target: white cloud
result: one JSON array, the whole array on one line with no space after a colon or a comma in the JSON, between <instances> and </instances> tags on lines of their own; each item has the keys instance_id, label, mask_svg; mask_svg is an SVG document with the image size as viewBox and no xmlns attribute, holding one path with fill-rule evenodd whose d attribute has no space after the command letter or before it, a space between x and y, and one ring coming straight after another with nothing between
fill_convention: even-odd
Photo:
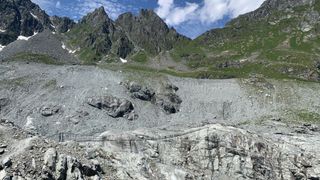
<instances>
[{"instance_id":1,"label":"white cloud","mask_svg":"<svg viewBox=\"0 0 320 180\"><path fill-rule=\"evenodd\" d=\"M57 8L61 8L61 4L60 1L57 1L55 7Z\"/></svg>"},{"instance_id":2,"label":"white cloud","mask_svg":"<svg viewBox=\"0 0 320 180\"><path fill-rule=\"evenodd\" d=\"M129 10L126 9L126 7L115 1L107 0L78 0L78 2L76 6L71 8L74 10L74 11L79 13L79 16L83 16L93 11L93 10L102 6L104 6L105 9L108 15L113 19L117 18L120 14L125 12Z\"/></svg>"},{"instance_id":3,"label":"white cloud","mask_svg":"<svg viewBox=\"0 0 320 180\"><path fill-rule=\"evenodd\" d=\"M174 4L174 0L158 0L158 5L159 5L158 9L156 9L157 14L161 17L167 17L169 14Z\"/></svg>"},{"instance_id":4,"label":"white cloud","mask_svg":"<svg viewBox=\"0 0 320 180\"><path fill-rule=\"evenodd\" d=\"M171 25L177 25L183 22L184 22L194 15L195 10L197 10L199 6L199 5L195 3L187 3L185 7L177 7L173 9L172 13L170 13L167 17L166 22Z\"/></svg>"},{"instance_id":5,"label":"white cloud","mask_svg":"<svg viewBox=\"0 0 320 180\"><path fill-rule=\"evenodd\" d=\"M181 7L176 6L173 0L158 0L159 7L155 10L158 15L165 20L168 24L173 26L178 25L182 23L191 21L195 21L203 23L213 23L224 18L226 16L236 17L237 16L254 10L258 8L265 0L203 0L203 3L199 4L193 3L187 3Z\"/></svg>"},{"instance_id":6,"label":"white cloud","mask_svg":"<svg viewBox=\"0 0 320 180\"><path fill-rule=\"evenodd\" d=\"M31 0L32 2L38 4L41 8L46 9L49 13L53 12L51 10L53 6L54 8L55 4L53 1L49 0Z\"/></svg>"}]
</instances>

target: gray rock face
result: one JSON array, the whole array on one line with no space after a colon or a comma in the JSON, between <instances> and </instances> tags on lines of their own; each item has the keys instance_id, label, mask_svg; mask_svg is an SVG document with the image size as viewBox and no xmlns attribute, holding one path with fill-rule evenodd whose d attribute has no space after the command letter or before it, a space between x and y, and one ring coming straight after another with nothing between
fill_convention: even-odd
<instances>
[{"instance_id":1,"label":"gray rock face","mask_svg":"<svg viewBox=\"0 0 320 180\"><path fill-rule=\"evenodd\" d=\"M76 23L74 21L67 17L63 17L53 16L51 17L50 18L50 19L52 23L55 28L55 32L56 31L60 33L64 33L68 31L75 26Z\"/></svg>"},{"instance_id":2,"label":"gray rock face","mask_svg":"<svg viewBox=\"0 0 320 180\"><path fill-rule=\"evenodd\" d=\"M53 148L49 148L46 152L44 156L44 165L42 169L42 179L59 180L69 180L78 179L76 180L86 179L86 177L91 177L95 176L99 179L100 179L99 174L101 173L101 169L96 169L94 165L82 165L77 159L70 156L66 156L62 154L57 154L56 150ZM96 165L99 166L101 165Z\"/></svg>"},{"instance_id":3,"label":"gray rock face","mask_svg":"<svg viewBox=\"0 0 320 180\"><path fill-rule=\"evenodd\" d=\"M109 54L113 54L118 56L124 58L133 51L133 45L122 30L114 24L114 23L108 16L102 6L94 11L83 17L78 24L76 24L69 34L66 34L73 39L79 43L76 44L83 48L89 48L94 51L97 56L100 56Z\"/></svg>"},{"instance_id":4,"label":"gray rock face","mask_svg":"<svg viewBox=\"0 0 320 180\"><path fill-rule=\"evenodd\" d=\"M129 119L127 120L132 120L137 118L137 115L134 114L134 108L133 104L129 101L125 99L120 99L115 97L109 96L105 96L103 97L98 97L88 98L87 102L89 105L102 110L105 110L110 117L116 118L123 117Z\"/></svg>"},{"instance_id":5,"label":"gray rock face","mask_svg":"<svg viewBox=\"0 0 320 180\"><path fill-rule=\"evenodd\" d=\"M163 131L147 131L139 132L117 133L113 134L107 133L103 135L104 139L104 150L111 152L112 156L125 157L114 164L120 173L114 176L122 180L130 177L138 179L240 179L275 179L318 179L320 174L317 170L320 166L318 160L319 156L314 154L314 150L309 149L305 146L298 147L295 143L300 144L294 140L289 143L278 139L273 140L268 137L254 134L244 130L220 125L208 125L203 127L180 131L173 134ZM118 144L112 142L122 141ZM139 166L132 166L137 163ZM127 167L133 167L128 170Z\"/></svg>"}]
</instances>

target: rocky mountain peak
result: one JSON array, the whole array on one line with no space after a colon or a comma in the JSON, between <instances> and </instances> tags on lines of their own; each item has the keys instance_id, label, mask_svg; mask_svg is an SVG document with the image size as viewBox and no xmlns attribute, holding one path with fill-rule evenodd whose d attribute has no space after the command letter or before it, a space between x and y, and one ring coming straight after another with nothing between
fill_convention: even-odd
<instances>
[{"instance_id":1,"label":"rocky mountain peak","mask_svg":"<svg viewBox=\"0 0 320 180\"><path fill-rule=\"evenodd\" d=\"M80 23L86 23L94 26L95 27L104 23L108 23L108 24L112 22L112 21L108 16L103 6L100 6L102 7L96 9L92 12L85 16L81 19Z\"/></svg>"},{"instance_id":2,"label":"rocky mountain peak","mask_svg":"<svg viewBox=\"0 0 320 180\"><path fill-rule=\"evenodd\" d=\"M131 13L127 13L120 15L116 21L116 25L120 26L126 33L134 43L136 45L143 49L152 54L156 54L164 50L168 50L172 48L175 42L179 41L183 39L188 39L183 36L179 34L173 29L168 27L166 24L154 11L146 9L142 9L139 14L140 15L135 16Z\"/></svg>"}]
</instances>

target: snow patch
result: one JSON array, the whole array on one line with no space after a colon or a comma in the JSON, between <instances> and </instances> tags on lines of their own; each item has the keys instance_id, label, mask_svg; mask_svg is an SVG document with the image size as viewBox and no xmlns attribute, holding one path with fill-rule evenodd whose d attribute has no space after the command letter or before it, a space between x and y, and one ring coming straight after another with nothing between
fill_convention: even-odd
<instances>
[{"instance_id":1,"label":"snow patch","mask_svg":"<svg viewBox=\"0 0 320 180\"><path fill-rule=\"evenodd\" d=\"M30 36L28 37L24 36L20 36L22 35L18 36L17 40L25 40L26 41L30 39L32 37Z\"/></svg>"},{"instance_id":2,"label":"snow patch","mask_svg":"<svg viewBox=\"0 0 320 180\"><path fill-rule=\"evenodd\" d=\"M7 46L2 46L0 43L0 52Z\"/></svg>"},{"instance_id":3,"label":"snow patch","mask_svg":"<svg viewBox=\"0 0 320 180\"><path fill-rule=\"evenodd\" d=\"M34 35L28 37L20 35L21 36L18 36L17 40L22 40L27 41L32 37L38 34L38 32L35 32Z\"/></svg>"},{"instance_id":4,"label":"snow patch","mask_svg":"<svg viewBox=\"0 0 320 180\"><path fill-rule=\"evenodd\" d=\"M36 19L40 19L38 17L31 12L29 13Z\"/></svg>"},{"instance_id":5,"label":"snow patch","mask_svg":"<svg viewBox=\"0 0 320 180\"><path fill-rule=\"evenodd\" d=\"M120 58L120 61L123 63L127 63L128 61L126 59Z\"/></svg>"},{"instance_id":6,"label":"snow patch","mask_svg":"<svg viewBox=\"0 0 320 180\"><path fill-rule=\"evenodd\" d=\"M65 49L66 49L66 47L64 43L62 43L62 48Z\"/></svg>"},{"instance_id":7,"label":"snow patch","mask_svg":"<svg viewBox=\"0 0 320 180\"><path fill-rule=\"evenodd\" d=\"M0 29L0 33L2 33L6 32L6 30Z\"/></svg>"},{"instance_id":8,"label":"snow patch","mask_svg":"<svg viewBox=\"0 0 320 180\"><path fill-rule=\"evenodd\" d=\"M75 50L68 49L64 43L62 41L62 48L68 51L68 53L73 54L80 50L79 48Z\"/></svg>"}]
</instances>

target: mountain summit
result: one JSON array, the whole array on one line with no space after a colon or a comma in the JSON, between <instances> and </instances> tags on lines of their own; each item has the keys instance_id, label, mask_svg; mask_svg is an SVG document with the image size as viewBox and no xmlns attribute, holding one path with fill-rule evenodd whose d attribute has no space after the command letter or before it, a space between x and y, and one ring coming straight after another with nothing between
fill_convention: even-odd
<instances>
[{"instance_id":1,"label":"mountain summit","mask_svg":"<svg viewBox=\"0 0 320 180\"><path fill-rule=\"evenodd\" d=\"M152 54L157 54L165 50L169 50L173 48L175 44L187 39L187 38L177 33L174 28L169 28L166 24L155 12L151 10L144 9L140 11L139 16L135 16L131 13L127 13L120 15L118 19L116 20L116 24L122 28L134 43L136 45L140 48L142 48L146 51Z\"/></svg>"}]
</instances>

